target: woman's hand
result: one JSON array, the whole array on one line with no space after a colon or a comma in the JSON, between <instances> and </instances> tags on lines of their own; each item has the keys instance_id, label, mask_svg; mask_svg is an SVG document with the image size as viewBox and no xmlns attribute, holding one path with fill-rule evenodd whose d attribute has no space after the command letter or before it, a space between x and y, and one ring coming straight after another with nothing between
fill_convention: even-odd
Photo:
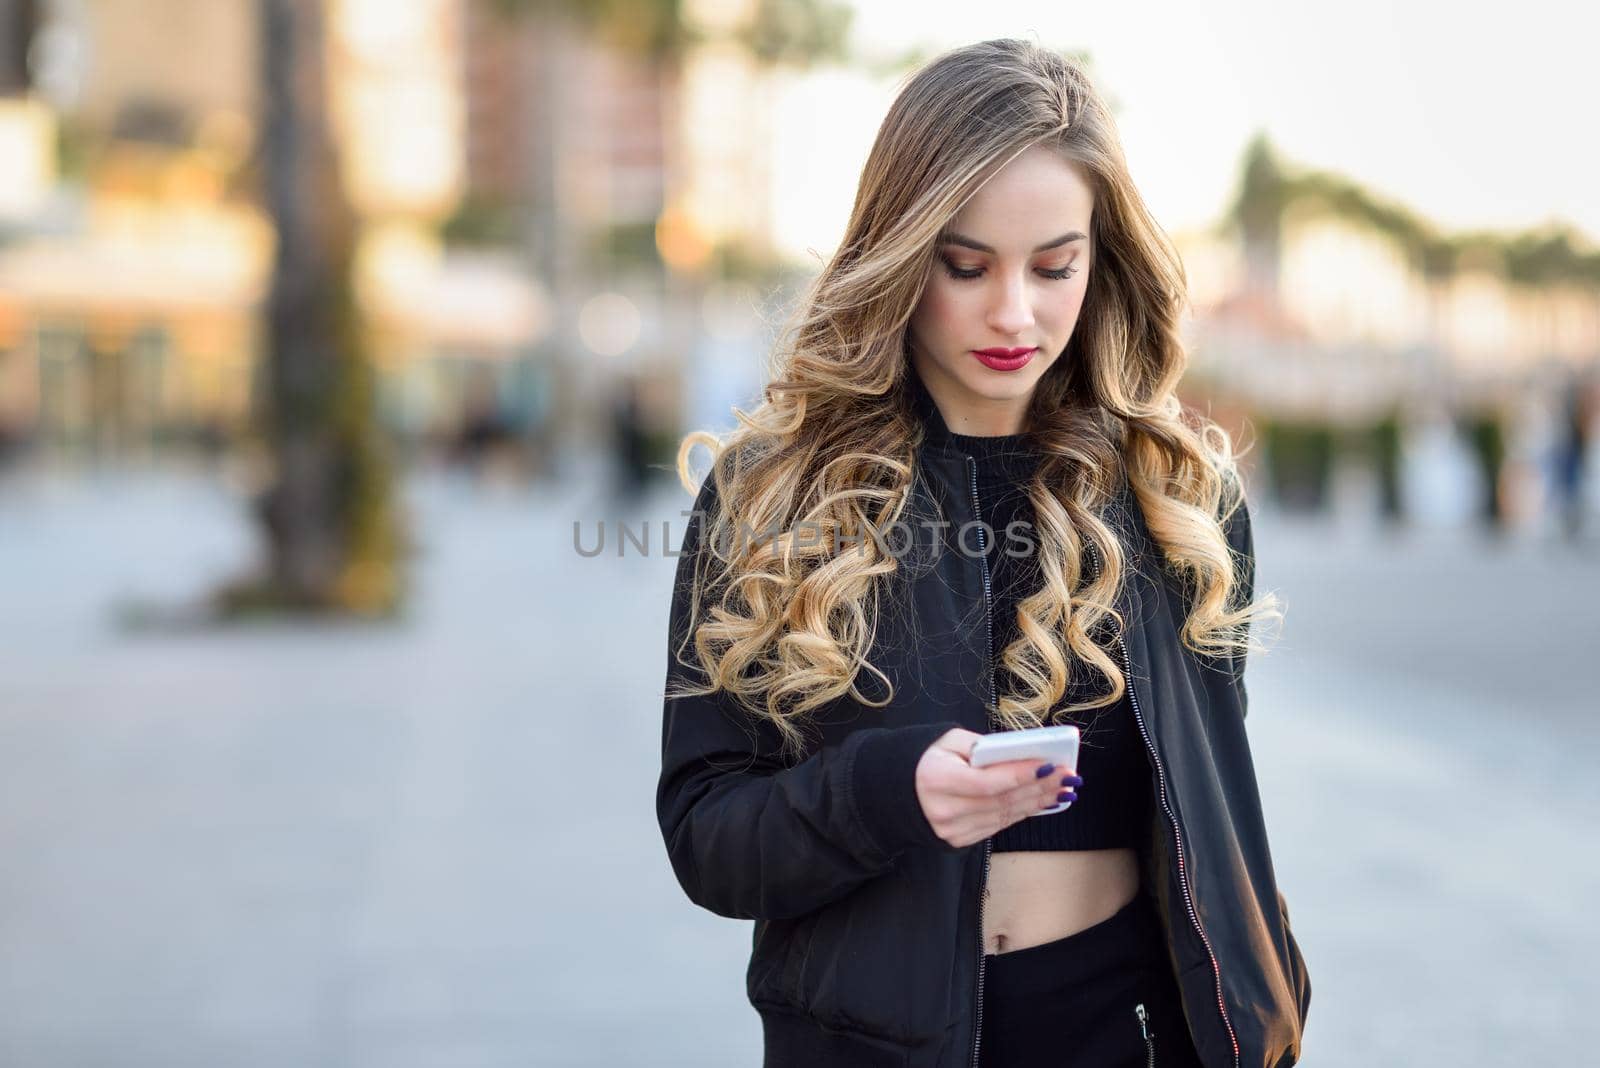
<instances>
[{"instance_id":1,"label":"woman's hand","mask_svg":"<svg viewBox=\"0 0 1600 1068\"><path fill-rule=\"evenodd\" d=\"M1075 788L1082 785L1082 779L1071 770L1032 760L1012 760L974 769L968 760L973 745L982 735L956 727L940 737L923 753L915 772L916 793L924 814L940 838L957 849L980 841L1041 810L1076 799Z\"/></svg>"}]
</instances>

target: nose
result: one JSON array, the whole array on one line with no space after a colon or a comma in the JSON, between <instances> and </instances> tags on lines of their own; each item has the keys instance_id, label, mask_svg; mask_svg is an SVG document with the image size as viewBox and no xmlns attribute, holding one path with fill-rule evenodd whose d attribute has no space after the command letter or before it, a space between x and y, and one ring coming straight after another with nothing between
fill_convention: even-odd
<instances>
[{"instance_id":1,"label":"nose","mask_svg":"<svg viewBox=\"0 0 1600 1068\"><path fill-rule=\"evenodd\" d=\"M1022 334L1034 324L1027 283L1025 276L1005 274L999 283L998 290L989 308L987 326L998 334L1013 336Z\"/></svg>"}]
</instances>

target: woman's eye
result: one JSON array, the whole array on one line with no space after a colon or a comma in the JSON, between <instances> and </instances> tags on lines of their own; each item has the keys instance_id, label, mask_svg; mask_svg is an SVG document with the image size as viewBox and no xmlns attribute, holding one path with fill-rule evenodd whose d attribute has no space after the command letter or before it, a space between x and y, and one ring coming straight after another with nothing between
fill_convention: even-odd
<instances>
[{"instance_id":1,"label":"woman's eye","mask_svg":"<svg viewBox=\"0 0 1600 1068\"><path fill-rule=\"evenodd\" d=\"M984 272L983 268L960 268L950 260L940 257L948 275L954 279L961 280L969 280L979 278ZM1068 265L1059 269L1040 269L1038 273L1044 277L1055 280L1063 280L1071 277L1077 273L1077 268Z\"/></svg>"},{"instance_id":2,"label":"woman's eye","mask_svg":"<svg viewBox=\"0 0 1600 1068\"><path fill-rule=\"evenodd\" d=\"M979 277L983 273L981 268L962 269L945 259L944 265L948 274L953 278L958 279L973 279Z\"/></svg>"}]
</instances>

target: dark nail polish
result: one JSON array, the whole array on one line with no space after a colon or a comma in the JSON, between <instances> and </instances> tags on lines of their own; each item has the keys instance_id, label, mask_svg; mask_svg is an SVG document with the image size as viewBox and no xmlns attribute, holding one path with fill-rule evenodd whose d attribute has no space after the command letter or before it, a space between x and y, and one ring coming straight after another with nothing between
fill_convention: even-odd
<instances>
[{"instance_id":1,"label":"dark nail polish","mask_svg":"<svg viewBox=\"0 0 1600 1068\"><path fill-rule=\"evenodd\" d=\"M1055 765L1051 764L1046 764L1037 769L1036 773L1036 777L1041 779L1050 774L1055 770Z\"/></svg>"},{"instance_id":2,"label":"dark nail polish","mask_svg":"<svg viewBox=\"0 0 1600 1068\"><path fill-rule=\"evenodd\" d=\"M1075 775L1066 775L1061 780L1061 786L1066 787L1072 787L1081 786L1083 783L1082 777Z\"/></svg>"},{"instance_id":3,"label":"dark nail polish","mask_svg":"<svg viewBox=\"0 0 1600 1068\"><path fill-rule=\"evenodd\" d=\"M1071 789L1058 794L1057 799L1058 804L1076 800L1076 795Z\"/></svg>"}]
</instances>

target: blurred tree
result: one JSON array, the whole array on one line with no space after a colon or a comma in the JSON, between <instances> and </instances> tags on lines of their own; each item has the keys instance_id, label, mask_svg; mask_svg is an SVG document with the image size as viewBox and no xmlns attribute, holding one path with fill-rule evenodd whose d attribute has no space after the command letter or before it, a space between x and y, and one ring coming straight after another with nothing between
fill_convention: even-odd
<instances>
[{"instance_id":1,"label":"blurred tree","mask_svg":"<svg viewBox=\"0 0 1600 1068\"><path fill-rule=\"evenodd\" d=\"M567 20L581 29L639 58L668 62L680 60L689 46L709 40L710 35L684 18L683 0L493 0L499 12L509 17L529 16ZM849 6L836 0L755 0L746 19L728 35L762 64L807 66L826 59L844 59L852 12Z\"/></svg>"},{"instance_id":2,"label":"blurred tree","mask_svg":"<svg viewBox=\"0 0 1600 1068\"><path fill-rule=\"evenodd\" d=\"M1249 282L1258 291L1275 295L1278 289L1282 240L1282 221L1286 195L1282 171L1267 139L1259 133L1246 148L1239 191L1227 217L1228 223L1236 225L1244 248Z\"/></svg>"},{"instance_id":3,"label":"blurred tree","mask_svg":"<svg viewBox=\"0 0 1600 1068\"><path fill-rule=\"evenodd\" d=\"M1325 171L1286 168L1278 161L1264 135L1256 135L1242 158L1240 188L1221 225L1225 229L1237 229L1246 241L1275 239L1283 216L1290 208L1338 217L1381 234L1393 241L1420 275L1431 280L1451 277L1467 261L1488 266L1511 283L1534 286L1567 282L1600 288L1600 253L1568 226L1550 226L1515 232L1470 231L1449 235L1406 207L1384 200L1347 176Z\"/></svg>"},{"instance_id":4,"label":"blurred tree","mask_svg":"<svg viewBox=\"0 0 1600 1068\"><path fill-rule=\"evenodd\" d=\"M327 112L324 37L326 30L325 0L258 0L261 47L261 146L265 201L276 232L275 257L264 325L266 392L262 415L273 466L272 482L258 503L269 551L264 574L224 588L220 599L229 611L285 610L383 616L397 608L401 594L398 528L389 462L374 413L374 382L351 278L355 222L343 185Z\"/></svg>"}]
</instances>

